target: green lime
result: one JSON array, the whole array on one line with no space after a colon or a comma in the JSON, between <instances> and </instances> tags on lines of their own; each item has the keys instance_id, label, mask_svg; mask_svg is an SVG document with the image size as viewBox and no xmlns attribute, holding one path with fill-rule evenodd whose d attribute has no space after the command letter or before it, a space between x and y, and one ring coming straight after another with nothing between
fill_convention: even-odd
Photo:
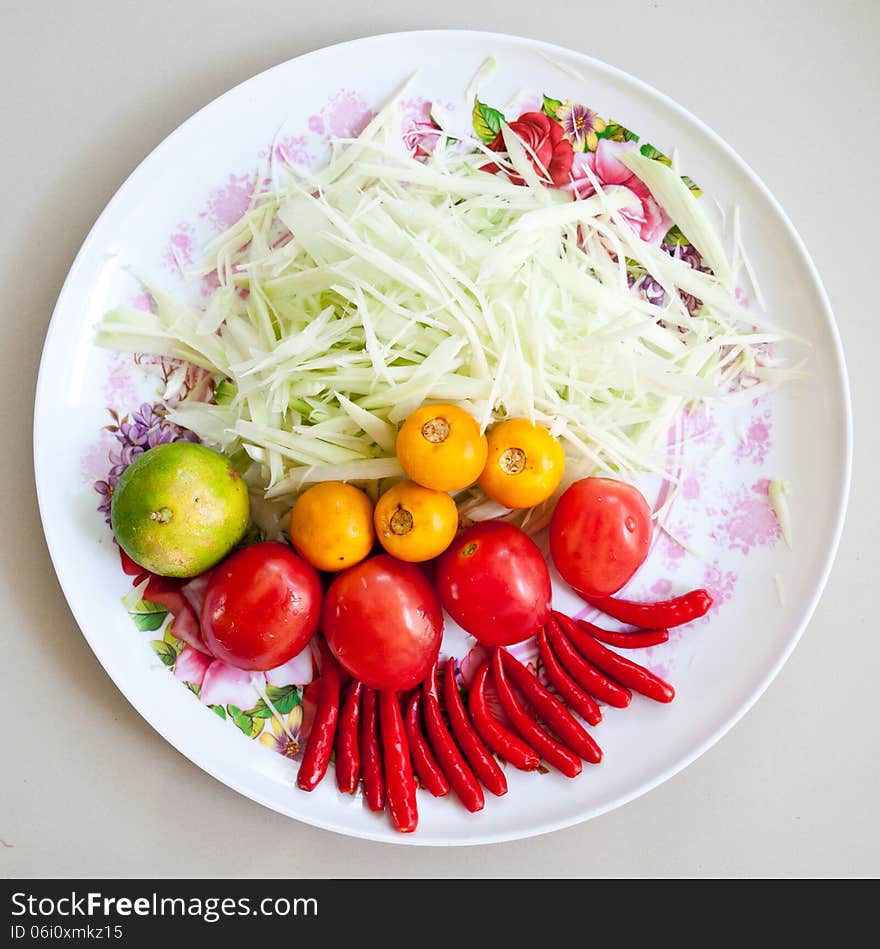
<instances>
[{"instance_id":1,"label":"green lime","mask_svg":"<svg viewBox=\"0 0 880 949\"><path fill-rule=\"evenodd\" d=\"M111 525L119 545L137 563L153 573L173 577L194 577L218 563L243 537L249 521L249 499L246 485L239 474L223 455L202 445L182 441L156 446L138 457L123 473L114 490L111 506Z\"/></svg>"}]
</instances>

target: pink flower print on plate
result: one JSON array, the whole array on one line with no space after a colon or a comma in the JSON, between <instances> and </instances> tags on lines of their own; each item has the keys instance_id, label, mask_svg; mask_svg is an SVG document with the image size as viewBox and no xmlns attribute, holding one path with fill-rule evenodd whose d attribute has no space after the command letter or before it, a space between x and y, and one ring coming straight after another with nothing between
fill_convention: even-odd
<instances>
[{"instance_id":1,"label":"pink flower print on plate","mask_svg":"<svg viewBox=\"0 0 880 949\"><path fill-rule=\"evenodd\" d=\"M358 93L352 90L339 90L322 109L320 116L324 124L324 133L327 137L338 138L352 138L358 136L375 115L366 100Z\"/></svg>"},{"instance_id":2,"label":"pink flower print on plate","mask_svg":"<svg viewBox=\"0 0 880 949\"><path fill-rule=\"evenodd\" d=\"M177 273L193 263L193 256L195 251L194 228L192 224L185 222L181 222L170 236L168 246L162 257L162 263L166 270Z\"/></svg>"},{"instance_id":3,"label":"pink flower print on plate","mask_svg":"<svg viewBox=\"0 0 880 949\"><path fill-rule=\"evenodd\" d=\"M304 650L287 662L265 673L266 680L269 685L280 687L290 685L304 686L312 682L315 676L315 669L311 647L307 646Z\"/></svg>"},{"instance_id":4,"label":"pink flower print on plate","mask_svg":"<svg viewBox=\"0 0 880 949\"><path fill-rule=\"evenodd\" d=\"M110 357L109 369L103 389L104 401L107 406L117 406L126 407L133 404L139 404L140 401L132 374L133 359L129 354L115 353Z\"/></svg>"},{"instance_id":5,"label":"pink flower print on plate","mask_svg":"<svg viewBox=\"0 0 880 949\"><path fill-rule=\"evenodd\" d=\"M656 547L657 552L654 556L659 556L664 566L669 570L674 571L678 569L686 555L688 551L678 541L689 543L691 536L691 530L686 526L669 527L670 534L663 529L658 530L658 535Z\"/></svg>"},{"instance_id":6,"label":"pink flower print on plate","mask_svg":"<svg viewBox=\"0 0 880 949\"><path fill-rule=\"evenodd\" d=\"M220 279L216 270L213 270L201 278L200 285L200 294L206 298L210 297L220 286Z\"/></svg>"},{"instance_id":7,"label":"pink flower print on plate","mask_svg":"<svg viewBox=\"0 0 880 949\"><path fill-rule=\"evenodd\" d=\"M663 662L650 662L644 663L647 669L657 677L667 682L672 678L673 672L673 664L668 661Z\"/></svg>"},{"instance_id":8,"label":"pink flower print on plate","mask_svg":"<svg viewBox=\"0 0 880 949\"><path fill-rule=\"evenodd\" d=\"M632 193L632 203L621 210L621 214L631 225L644 241L659 245L672 222L656 201L645 184L616 157L621 154L639 150L634 142L618 142L602 139L595 152L576 152L571 170L571 188L579 197L586 198L594 193L594 188L586 169L587 167L608 193L621 187Z\"/></svg>"},{"instance_id":9,"label":"pink flower print on plate","mask_svg":"<svg viewBox=\"0 0 880 949\"><path fill-rule=\"evenodd\" d=\"M189 645L185 645L179 654L175 663L173 674L179 680L197 686L202 686L207 671L214 659L210 656L198 651Z\"/></svg>"},{"instance_id":10,"label":"pink flower print on plate","mask_svg":"<svg viewBox=\"0 0 880 949\"><path fill-rule=\"evenodd\" d=\"M136 309L146 312L156 312L156 303L154 298L151 293L146 291L132 296L129 300L130 305Z\"/></svg>"},{"instance_id":11,"label":"pink flower print on plate","mask_svg":"<svg viewBox=\"0 0 880 949\"><path fill-rule=\"evenodd\" d=\"M106 477L108 464L107 460L110 453L116 446L116 441L113 435L103 428L99 433L97 441L85 448L82 454L82 469L84 478L88 483L99 482ZM110 487L107 483L107 492L97 489L102 496L107 496Z\"/></svg>"},{"instance_id":12,"label":"pink flower print on plate","mask_svg":"<svg viewBox=\"0 0 880 949\"><path fill-rule=\"evenodd\" d=\"M431 101L420 98L414 98L401 101L402 121L402 139L409 152L416 158L426 157L433 149L436 143L439 131L431 118Z\"/></svg>"},{"instance_id":13,"label":"pink flower print on plate","mask_svg":"<svg viewBox=\"0 0 880 949\"><path fill-rule=\"evenodd\" d=\"M255 176L251 174L236 175L230 174L225 184L211 190L205 209L198 216L206 218L216 231L222 231L239 221L248 209L255 186Z\"/></svg>"},{"instance_id":14,"label":"pink flower print on plate","mask_svg":"<svg viewBox=\"0 0 880 949\"><path fill-rule=\"evenodd\" d=\"M694 443L705 447L720 446L724 439L717 427L715 419L710 408L705 405L701 405L685 413L683 419L683 439L689 444Z\"/></svg>"},{"instance_id":15,"label":"pink flower print on plate","mask_svg":"<svg viewBox=\"0 0 880 949\"><path fill-rule=\"evenodd\" d=\"M650 588L651 593L655 595L659 598L669 598L672 596L673 584L671 580L667 578L662 578L655 581Z\"/></svg>"},{"instance_id":16,"label":"pink flower print on plate","mask_svg":"<svg viewBox=\"0 0 880 949\"><path fill-rule=\"evenodd\" d=\"M743 432L734 454L735 459L738 463L744 460L748 460L757 465L763 464L772 445L771 433L772 427L772 412L767 408L752 417L748 426Z\"/></svg>"},{"instance_id":17,"label":"pink flower print on plate","mask_svg":"<svg viewBox=\"0 0 880 949\"><path fill-rule=\"evenodd\" d=\"M700 495L700 481L696 474L692 473L686 476L682 484L681 495L684 500L689 501L698 499Z\"/></svg>"},{"instance_id":18,"label":"pink flower print on plate","mask_svg":"<svg viewBox=\"0 0 880 949\"><path fill-rule=\"evenodd\" d=\"M416 97L401 101L402 121L402 136L404 144L413 156L417 158L423 158L430 154L436 145L439 135L439 130L431 116L432 102L421 97ZM447 113L455 108L451 103L441 103L440 105Z\"/></svg>"},{"instance_id":19,"label":"pink flower print on plate","mask_svg":"<svg viewBox=\"0 0 880 949\"><path fill-rule=\"evenodd\" d=\"M722 604L728 601L732 598L738 577L736 573L730 570L722 570L720 563L716 560L706 565L702 582L703 587L709 592L713 599L713 604L703 620L705 623L711 615L718 612Z\"/></svg>"},{"instance_id":20,"label":"pink flower print on plate","mask_svg":"<svg viewBox=\"0 0 880 949\"><path fill-rule=\"evenodd\" d=\"M205 705L234 705L240 708L251 709L260 700L260 691L265 689L265 675L261 673L254 673L236 668L216 659L211 662L204 675L199 698Z\"/></svg>"},{"instance_id":21,"label":"pink flower print on plate","mask_svg":"<svg viewBox=\"0 0 880 949\"><path fill-rule=\"evenodd\" d=\"M271 157L276 162L304 166L310 166L315 157L308 151L308 137L304 135L299 136L287 136L275 142L271 149ZM258 157L264 159L270 157L270 149L259 151Z\"/></svg>"},{"instance_id":22,"label":"pink flower print on plate","mask_svg":"<svg viewBox=\"0 0 880 949\"><path fill-rule=\"evenodd\" d=\"M727 504L719 509L706 510L708 514L716 514L722 519L711 536L713 540L719 540L732 550L738 550L745 554L755 547L768 547L777 542L782 534L777 520L769 503L768 494L769 481L761 478L750 487L743 487L736 494L730 495Z\"/></svg>"}]
</instances>

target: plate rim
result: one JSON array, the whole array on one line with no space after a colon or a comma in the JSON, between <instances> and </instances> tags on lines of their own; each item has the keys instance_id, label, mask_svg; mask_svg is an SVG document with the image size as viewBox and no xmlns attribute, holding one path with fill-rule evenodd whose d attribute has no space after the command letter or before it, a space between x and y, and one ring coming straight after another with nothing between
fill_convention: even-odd
<instances>
[{"instance_id":1,"label":"plate rim","mask_svg":"<svg viewBox=\"0 0 880 949\"><path fill-rule=\"evenodd\" d=\"M92 224L69 268L55 304L42 347L34 400L33 449L34 478L41 523L52 565L69 609L88 645L115 686L134 709L174 749L212 777L243 796L290 819L354 838L410 846L433 847L470 846L526 839L586 822L634 801L682 771L722 739L751 710L788 661L809 624L827 584L839 547L850 497L853 451L853 426L850 382L838 325L824 284L804 241L777 198L749 164L726 140L704 121L667 94L634 75L586 53L530 37L493 31L450 29L396 31L369 35L316 48L264 69L225 90L182 121L149 152L124 179ZM586 808L576 816L534 823L528 829L449 838L380 833L369 827L355 830L319 816L291 815L252 789L245 789L195 749L183 750L149 712L127 694L105 663L102 653L74 606L59 567L60 545L44 513L41 471L46 469L40 454L41 434L48 421L44 422L47 384L46 361L70 288L94 242L96 232L134 182L159 160L186 126L245 85L296 62L327 53L382 40L451 39L464 37L521 45L541 54L571 56L613 77L623 78L642 92L658 98L668 108L691 123L745 174L777 216L810 275L833 342L832 358L839 368L840 398L844 416L843 445L843 469L834 517L834 528L817 585L783 651L738 706L735 712L686 754L627 793L605 804Z\"/></svg>"}]
</instances>

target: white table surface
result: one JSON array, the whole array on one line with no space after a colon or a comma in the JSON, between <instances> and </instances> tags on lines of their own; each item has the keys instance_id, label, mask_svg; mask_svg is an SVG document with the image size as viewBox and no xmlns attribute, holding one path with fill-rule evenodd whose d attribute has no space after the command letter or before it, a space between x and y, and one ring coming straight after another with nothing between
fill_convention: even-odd
<instances>
[{"instance_id":1,"label":"white table surface","mask_svg":"<svg viewBox=\"0 0 880 949\"><path fill-rule=\"evenodd\" d=\"M617 0L610 2L455 0L423 5L406 0L264 1L249 8L240 0L81 0L4 3L0 82L2 213L0 245L3 398L0 402L3 435L0 612L3 639L2 678L0 873L5 877L332 876L877 876L880 871L880 718L877 690L880 628L877 618L880 461L876 364L870 346L878 340L877 253L880 61L880 4L871 0L808 2ZM832 298L848 359L856 421L854 480L846 531L826 593L796 653L759 703L720 743L682 773L646 796L599 819L545 837L475 849L413 849L348 839L294 822L242 798L195 767L155 733L120 695L79 634L53 573L44 543L32 484L31 435L33 392L45 329L66 271L94 219L129 172L164 136L207 101L256 72L313 48L372 33L431 27L473 28L523 34L580 49L648 81L686 106L731 142L777 195L807 243Z\"/></svg>"}]
</instances>

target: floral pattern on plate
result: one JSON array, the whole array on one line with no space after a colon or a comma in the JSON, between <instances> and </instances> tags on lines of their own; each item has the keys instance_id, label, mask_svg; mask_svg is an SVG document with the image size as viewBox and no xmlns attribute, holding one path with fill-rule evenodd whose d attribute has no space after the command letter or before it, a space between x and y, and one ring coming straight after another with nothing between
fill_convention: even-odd
<instances>
[{"instance_id":1,"label":"floral pattern on plate","mask_svg":"<svg viewBox=\"0 0 880 949\"><path fill-rule=\"evenodd\" d=\"M669 475L680 484L676 496L669 498L670 482L661 488L654 507L666 506L664 524L656 531L650 559L654 575L629 585L626 594L647 599L667 597L680 590L684 563L714 597L713 613L732 597L738 578L737 571L700 551L718 546L745 558L754 547L776 545L781 534L767 499L767 476L763 468L772 448L772 411L764 401L755 399L749 423L735 431L723 431L710 409L700 408L681 417L669 437L672 453L682 456L681 466ZM122 554L124 571L133 576L133 589L122 599L137 630L147 636L158 661L204 705L247 737L289 759L299 759L314 717L311 658L299 657L279 669L254 675L231 667L174 635L174 621L166 608L143 598L144 575ZM543 96L539 105L508 122L527 145L534 169L547 185L567 189L583 199L592 195L597 182L605 190L626 188L634 198L620 213L642 238L698 270L708 270L697 250L672 223L645 185L617 157L632 150L670 166L671 159L629 129L582 104ZM167 411L185 397L214 400L216 380L199 368L165 357L117 357L106 387L110 420L97 443L87 448L85 466L101 499L97 509L108 521L113 489L127 466L142 453L161 443L199 438L166 418ZM311 166L330 139L357 135L375 114L356 91L341 90L308 119L306 130L275 142L258 153L257 158ZM230 172L226 181L211 190L197 221L181 221L171 234L158 266L177 272L193 265L198 253L197 228L216 234L234 223L247 211L259 174ZM416 158L429 154L441 131L431 117L431 101L415 98L403 101L401 135L405 145ZM744 477L741 486L721 491L708 483L705 464L685 468L683 444L689 459L702 452L704 460L731 448ZM500 110L475 99L471 120L474 133L490 150L504 150L500 123L508 121ZM664 289L635 263L627 261L630 285L643 299L663 305ZM669 650L669 646L645 649L641 661L664 678L687 656ZM484 655L478 645L461 658L461 671L465 682ZM536 652L529 643L513 648L518 657L541 671ZM133 305L148 310L155 304L148 292L131 299ZM207 274L201 281L204 296L217 286L216 274ZM702 305L697 298L681 296L691 315ZM672 630L671 642L688 635L686 630ZM681 176L696 196L702 192L689 178ZM483 169L503 173L488 162ZM590 608L577 615L592 616Z\"/></svg>"}]
</instances>

